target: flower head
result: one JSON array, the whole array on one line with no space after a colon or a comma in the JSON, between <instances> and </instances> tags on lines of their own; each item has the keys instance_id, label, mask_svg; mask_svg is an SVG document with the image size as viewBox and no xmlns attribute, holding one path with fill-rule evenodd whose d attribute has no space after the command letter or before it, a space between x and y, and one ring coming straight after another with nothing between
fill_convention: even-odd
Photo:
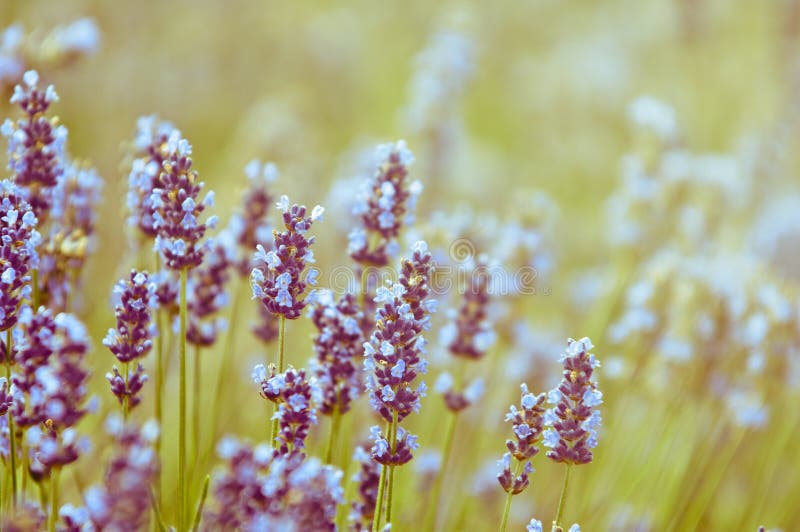
<instances>
[{"instance_id":1,"label":"flower head","mask_svg":"<svg viewBox=\"0 0 800 532\"><path fill-rule=\"evenodd\" d=\"M311 425L317 423L316 406L319 400L319 391L314 380L307 380L305 370L296 370L291 366L283 373L276 373L274 366L268 370L262 365L257 365L253 372L253 379L260 387L260 392L263 397L277 405L275 417L278 421L279 430L276 440L276 449L283 454L303 449Z\"/></svg>"},{"instance_id":2,"label":"flower head","mask_svg":"<svg viewBox=\"0 0 800 532\"><path fill-rule=\"evenodd\" d=\"M236 241L239 251L239 255L237 259L237 268L241 276L247 276L254 266L252 252L259 243L271 248L272 238L272 227L268 220L268 212L275 199L267 187L278 178L278 168L272 163L263 164L257 160L253 160L244 168L248 179L248 186L242 198L242 207L240 211L233 215L228 226Z\"/></svg>"},{"instance_id":3,"label":"flower head","mask_svg":"<svg viewBox=\"0 0 800 532\"><path fill-rule=\"evenodd\" d=\"M220 330L224 328L224 321L216 315L228 304L229 298L227 288L235 258L233 246L227 234L223 232L213 242L204 262L198 267L192 270L188 278L187 291L189 295L187 300L188 318L187 341L197 346L210 346L215 342Z\"/></svg>"}]
</instances>

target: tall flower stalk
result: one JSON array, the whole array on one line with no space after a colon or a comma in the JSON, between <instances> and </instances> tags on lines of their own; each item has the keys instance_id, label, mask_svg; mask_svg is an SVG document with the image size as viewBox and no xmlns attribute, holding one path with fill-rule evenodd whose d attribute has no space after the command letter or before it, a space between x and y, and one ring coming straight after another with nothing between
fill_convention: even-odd
<instances>
[{"instance_id":1,"label":"tall flower stalk","mask_svg":"<svg viewBox=\"0 0 800 532\"><path fill-rule=\"evenodd\" d=\"M285 361L285 325L286 319L294 320L300 317L307 304L314 301L315 292L312 287L316 285L319 272L312 268L308 269L307 265L315 262L313 252L310 248L314 241L314 237L307 237L306 233L314 222L321 219L324 209L317 204L308 216L306 207L295 204L291 205L288 197L284 194L276 206L283 212L284 231L273 231L274 242L271 251L266 251L262 244L258 244L254 258L256 265L251 271L250 280L254 300L258 299L266 310L280 318L279 333L279 346L277 360L277 373L283 373ZM275 441L278 429L278 419L273 419L270 441Z\"/></svg>"},{"instance_id":2,"label":"tall flower stalk","mask_svg":"<svg viewBox=\"0 0 800 532\"><path fill-rule=\"evenodd\" d=\"M366 386L371 406L386 422L385 431L374 425L370 431L373 444L371 451L373 459L382 465L373 530L380 530L385 495L386 520L391 523L394 467L411 461L413 452L417 447L417 437L397 425L411 413L420 409L420 398L425 396L427 389L423 381L416 388L412 387L413 381L427 370L425 340L421 333L430 327L430 317L437 305L430 297L429 281L434 267L425 242L417 242L413 247L412 258L401 261L399 280L387 287L379 287L374 301L380 305L375 317L375 328L368 342L364 343Z\"/></svg>"},{"instance_id":3,"label":"tall flower stalk","mask_svg":"<svg viewBox=\"0 0 800 532\"><path fill-rule=\"evenodd\" d=\"M567 498L571 466L589 463L594 458L591 449L597 446L597 428L601 423L601 415L597 408L602 402L602 394L597 388L596 381L592 380L594 369L600 365L591 352L593 345L587 337L577 341L569 339L565 354L560 359L563 365L563 376L560 385L548 393L548 400L552 407L545 413L545 423L549 426L544 433L544 444L551 449L546 456L555 462L566 464L563 487L553 525L554 529L561 527L562 517Z\"/></svg>"},{"instance_id":4,"label":"tall flower stalk","mask_svg":"<svg viewBox=\"0 0 800 532\"><path fill-rule=\"evenodd\" d=\"M180 366L179 393L178 482L178 521L180 530L185 530L187 521L186 466L186 399L187 289L188 271L199 266L208 247L208 241L202 241L207 229L216 226L217 216L210 216L206 223L200 223L199 217L206 207L213 205L214 193L209 191L201 203L197 201L204 184L198 181L197 171L192 170L191 147L187 140L181 138L174 131L167 142L168 156L163 160L157 181L150 198L153 210L154 227L156 231L155 250L159 252L166 268L180 273L179 310L179 362Z\"/></svg>"}]
</instances>

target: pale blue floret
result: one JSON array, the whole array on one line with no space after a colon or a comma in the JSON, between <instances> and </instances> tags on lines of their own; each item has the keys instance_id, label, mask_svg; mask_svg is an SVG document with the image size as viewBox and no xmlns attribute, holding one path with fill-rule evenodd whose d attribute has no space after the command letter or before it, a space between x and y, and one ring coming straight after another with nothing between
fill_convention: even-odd
<instances>
[{"instance_id":1,"label":"pale blue floret","mask_svg":"<svg viewBox=\"0 0 800 532\"><path fill-rule=\"evenodd\" d=\"M548 447L553 448L557 447L560 439L559 434L554 430L549 428L544 431L543 436L543 441L544 445Z\"/></svg>"}]
</instances>

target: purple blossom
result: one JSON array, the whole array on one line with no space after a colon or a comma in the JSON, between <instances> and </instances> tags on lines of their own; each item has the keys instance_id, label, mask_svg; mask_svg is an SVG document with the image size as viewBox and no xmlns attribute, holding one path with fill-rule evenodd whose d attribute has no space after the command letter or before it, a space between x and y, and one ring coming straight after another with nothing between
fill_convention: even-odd
<instances>
[{"instance_id":1,"label":"purple blossom","mask_svg":"<svg viewBox=\"0 0 800 532\"><path fill-rule=\"evenodd\" d=\"M308 217L306 206L290 205L288 197L284 195L277 205L283 212L284 231L274 233L274 243L272 249L268 252L260 243L254 256L257 266L252 269L250 279L254 299L259 299L271 313L290 319L298 318L307 304L312 301L313 291L306 295L306 289L316 284L317 273L313 270L306 271L307 265L314 262L313 253L310 248L314 241L314 237L306 237L306 233L314 221L321 219L324 209L317 205Z\"/></svg>"},{"instance_id":2,"label":"purple blossom","mask_svg":"<svg viewBox=\"0 0 800 532\"><path fill-rule=\"evenodd\" d=\"M188 318L187 341L197 346L210 346L215 342L220 330L224 328L224 321L216 316L228 303L229 296L226 290L231 274L230 270L234 265L234 248L223 233L214 242L203 263L198 267L192 270L188 278L187 290L188 296L187 302Z\"/></svg>"},{"instance_id":3,"label":"purple blossom","mask_svg":"<svg viewBox=\"0 0 800 532\"><path fill-rule=\"evenodd\" d=\"M322 464L315 458L308 458L299 453L277 454L268 445L250 446L226 436L218 445L218 453L225 463L223 470L215 475L203 522L208 530L308 530L335 531L336 506L344 501L341 485L342 471Z\"/></svg>"},{"instance_id":4,"label":"purple blossom","mask_svg":"<svg viewBox=\"0 0 800 532\"><path fill-rule=\"evenodd\" d=\"M319 389L314 381L307 380L305 370L296 370L291 366L283 373L276 373L273 365L268 372L266 366L259 365L254 368L253 379L260 387L260 395L278 406L274 418L278 420L279 431L275 441L278 453L285 454L303 449L311 424L317 424L316 411L316 405L319 401Z\"/></svg>"},{"instance_id":5,"label":"purple blossom","mask_svg":"<svg viewBox=\"0 0 800 532\"><path fill-rule=\"evenodd\" d=\"M353 214L359 217L360 227L352 231L349 236L350 241L348 249L351 258L362 265L382 267L388 265L398 249L397 239L403 226L410 224L413 220L413 214L422 186L418 181L409 184L407 179L408 167L413 163L413 156L406 146L405 142L401 140L395 143L379 145L376 151L378 165L374 175L365 185L365 189L357 204L353 208Z\"/></svg>"},{"instance_id":6,"label":"purple blossom","mask_svg":"<svg viewBox=\"0 0 800 532\"><path fill-rule=\"evenodd\" d=\"M0 265L0 286L0 332L16 325L21 304L30 297L31 269L38 266L38 255L36 249L42 239L36 230L37 220L29 204L23 199L21 190L9 180L1 180L0 185Z\"/></svg>"},{"instance_id":7,"label":"purple blossom","mask_svg":"<svg viewBox=\"0 0 800 532\"><path fill-rule=\"evenodd\" d=\"M473 270L459 310L453 314L451 323L443 328L440 338L453 356L476 360L483 358L487 350L495 342L495 334L488 320L488 309L490 301L489 292L489 274L485 262L480 262Z\"/></svg>"},{"instance_id":8,"label":"purple blossom","mask_svg":"<svg viewBox=\"0 0 800 532\"><path fill-rule=\"evenodd\" d=\"M371 449L371 456L378 463L389 466L397 466L405 464L413 458L413 452L418 449L417 437L401 427L398 426L394 452L391 449L391 444L378 425L371 427L370 436L373 442Z\"/></svg>"},{"instance_id":9,"label":"purple blossom","mask_svg":"<svg viewBox=\"0 0 800 532\"><path fill-rule=\"evenodd\" d=\"M399 422L409 414L420 409L420 397L425 396L426 388L424 382L415 389L411 386L418 374L425 374L427 366L425 344L422 332L429 328L430 315L435 309L435 301L428 299L430 291L428 284L433 268L431 257L424 242L414 244L413 258L402 260L399 280L390 286L379 288L375 300L379 305L375 320L375 328L368 342L364 343L366 386L372 407L387 421L392 421L395 411Z\"/></svg>"},{"instance_id":10,"label":"purple blossom","mask_svg":"<svg viewBox=\"0 0 800 532\"><path fill-rule=\"evenodd\" d=\"M358 499L352 503L348 518L352 528L357 531L371 530L377 499L378 488L380 477L380 470L379 463L372 459L367 445L358 445L352 459L360 464L360 468L351 480L358 485Z\"/></svg>"},{"instance_id":11,"label":"purple blossom","mask_svg":"<svg viewBox=\"0 0 800 532\"><path fill-rule=\"evenodd\" d=\"M597 446L597 428L601 423L601 414L594 408L602 403L602 395L592 378L594 368L600 366L593 354L589 353L593 346L588 337L577 341L569 339L566 352L561 359L564 368L562 380L558 387L548 394L548 401L554 406L545 414L549 426L544 434L544 444L552 449L546 455L556 462L571 464L583 464L591 462L593 458L591 449Z\"/></svg>"},{"instance_id":12,"label":"purple blossom","mask_svg":"<svg viewBox=\"0 0 800 532\"><path fill-rule=\"evenodd\" d=\"M146 356L152 347L152 338L156 332L152 323L152 314L158 303L156 295L156 285L150 281L147 272L132 270L127 279L120 280L114 288L115 295L120 298L115 307L116 328L109 329L103 342L120 362L127 363Z\"/></svg>"},{"instance_id":13,"label":"purple blossom","mask_svg":"<svg viewBox=\"0 0 800 532\"><path fill-rule=\"evenodd\" d=\"M268 187L278 176L277 167L272 163L263 164L257 160L253 160L246 166L245 171L249 185L242 198L242 210L232 216L228 228L236 240L240 253L236 261L239 274L244 277L249 274L254 266L252 251L259 243L271 248L272 242L272 227L268 220L268 210L274 202L274 198L269 192Z\"/></svg>"},{"instance_id":14,"label":"purple blossom","mask_svg":"<svg viewBox=\"0 0 800 532\"><path fill-rule=\"evenodd\" d=\"M528 487L529 483L529 476L533 471L530 461L526 461L521 472L517 475L511 472L511 453L505 453L502 458L498 463L500 467L500 472L497 476L499 483L506 492L515 495L520 493Z\"/></svg>"},{"instance_id":15,"label":"purple blossom","mask_svg":"<svg viewBox=\"0 0 800 532\"><path fill-rule=\"evenodd\" d=\"M36 71L26 71L23 77L24 85L17 85L10 102L19 106L26 116L15 123L10 120L4 122L0 131L8 139L9 167L13 175L14 182L25 191L26 198L39 221L46 220L53 201L52 192L64 170L64 150L67 134L66 127L57 124L57 120L46 116L49 106L58 99L52 84L43 91L38 89L39 76Z\"/></svg>"},{"instance_id":16,"label":"purple blossom","mask_svg":"<svg viewBox=\"0 0 800 532\"><path fill-rule=\"evenodd\" d=\"M276 315L271 313L264 305L258 305L258 311L259 315L257 320L251 325L251 330L255 336L265 343L269 343L279 336L279 323Z\"/></svg>"},{"instance_id":17,"label":"purple blossom","mask_svg":"<svg viewBox=\"0 0 800 532\"><path fill-rule=\"evenodd\" d=\"M539 450L536 446L541 441L544 428L544 418L545 410L544 405L546 398L545 394L534 395L528 391L527 385L523 383L520 387L521 391L520 409L512 405L504 420L512 423L512 429L515 439L509 439L506 443L508 450L516 460L521 461L527 460L535 456Z\"/></svg>"},{"instance_id":18,"label":"purple blossom","mask_svg":"<svg viewBox=\"0 0 800 532\"><path fill-rule=\"evenodd\" d=\"M135 152L128 180L127 205L129 213L128 224L138 229L146 238L153 239L158 234L154 217L155 211L151 197L154 189L158 184L158 179L163 163L168 155L167 148L170 137L176 136L180 137L180 132L176 130L172 124L159 120L155 115L138 118L134 148Z\"/></svg>"},{"instance_id":19,"label":"purple blossom","mask_svg":"<svg viewBox=\"0 0 800 532\"><path fill-rule=\"evenodd\" d=\"M0 417L5 416L12 407L14 402L12 392L9 385L8 380L4 377L0 377Z\"/></svg>"},{"instance_id":20,"label":"purple blossom","mask_svg":"<svg viewBox=\"0 0 800 532\"><path fill-rule=\"evenodd\" d=\"M98 530L117 530L121 532L134 532L148 528L150 513L150 488L159 470L158 458L153 448L159 429L155 421L149 421L140 427L132 423L124 424L119 418L113 417L105 425L114 438L113 452L106 469L105 477L103 483L89 488L84 495L88 520Z\"/></svg>"},{"instance_id":21,"label":"purple blossom","mask_svg":"<svg viewBox=\"0 0 800 532\"><path fill-rule=\"evenodd\" d=\"M174 130L167 141L165 157L150 197L153 213L154 227L156 231L155 250L161 254L167 267L172 270L190 269L199 266L206 250L204 245L200 243L208 228L212 228L216 225L217 217L211 216L206 223L201 223L199 219L206 207L213 205L214 197L213 192L208 192L202 202L198 201L199 195L205 184L197 181L197 172L192 170L191 147L187 140L181 138Z\"/></svg>"},{"instance_id":22,"label":"purple blossom","mask_svg":"<svg viewBox=\"0 0 800 532\"><path fill-rule=\"evenodd\" d=\"M346 294L335 304L330 291L322 291L318 300L311 309L310 316L318 332L314 340L314 349L317 357L312 372L322 392L322 401L319 407L321 414L330 415L335 411L341 414L349 411L351 402L359 396L361 388L360 381L360 368L358 363L363 355L363 334L359 325L362 319L362 315L355 298L352 294Z\"/></svg>"}]
</instances>

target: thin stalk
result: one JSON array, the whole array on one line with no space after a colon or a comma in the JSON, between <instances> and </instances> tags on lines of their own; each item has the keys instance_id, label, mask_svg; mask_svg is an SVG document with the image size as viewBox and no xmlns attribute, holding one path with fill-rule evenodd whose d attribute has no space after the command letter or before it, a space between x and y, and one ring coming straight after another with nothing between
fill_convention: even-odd
<instances>
[{"instance_id":1,"label":"thin stalk","mask_svg":"<svg viewBox=\"0 0 800 532\"><path fill-rule=\"evenodd\" d=\"M17 505L17 490L16 461L16 437L13 416L10 408L7 414L8 418L10 454L12 500L13 508L16 509ZM6 356L5 360L7 385L10 392L11 382L11 367L13 355L12 338L12 328L6 329Z\"/></svg>"},{"instance_id":2,"label":"thin stalk","mask_svg":"<svg viewBox=\"0 0 800 532\"><path fill-rule=\"evenodd\" d=\"M281 314L279 324L279 341L278 364L277 368L279 373L282 373L284 369L285 349L285 316ZM272 419L271 439L270 440L273 445L278 434L278 419ZM277 405L273 408L277 409Z\"/></svg>"},{"instance_id":3,"label":"thin stalk","mask_svg":"<svg viewBox=\"0 0 800 532\"><path fill-rule=\"evenodd\" d=\"M569 479L571 468L571 463L566 466L564 481L555 519L553 523L553 528L561 526L561 522L567 494Z\"/></svg>"},{"instance_id":4,"label":"thin stalk","mask_svg":"<svg viewBox=\"0 0 800 532\"><path fill-rule=\"evenodd\" d=\"M203 486L199 503L194 517L192 529L193 532L198 532L202 516L202 512L207 496L209 483L210 479L210 475L206 475Z\"/></svg>"},{"instance_id":5,"label":"thin stalk","mask_svg":"<svg viewBox=\"0 0 800 532\"><path fill-rule=\"evenodd\" d=\"M160 307L156 312L157 335L155 339L156 343L155 362L155 416L159 429L154 445L157 458L161 461L161 447L163 427L163 385L164 381L163 346L163 336L166 331L163 325L163 312ZM155 493L155 499L160 507L162 503L161 496L162 492L161 471L156 472ZM156 252L155 259L155 268L156 272L160 271L160 256Z\"/></svg>"},{"instance_id":6,"label":"thin stalk","mask_svg":"<svg viewBox=\"0 0 800 532\"><path fill-rule=\"evenodd\" d=\"M192 431L194 443L194 453L195 459L200 458L200 397L202 372L201 359L201 349L199 345L195 345L194 354L194 368L193 391Z\"/></svg>"},{"instance_id":7,"label":"thin stalk","mask_svg":"<svg viewBox=\"0 0 800 532\"><path fill-rule=\"evenodd\" d=\"M380 529L380 524L382 516L384 488L386 483L386 477L388 466L384 465L381 465L381 474L380 474L378 491L376 499L376 505L373 517L372 532L378 532Z\"/></svg>"},{"instance_id":8,"label":"thin stalk","mask_svg":"<svg viewBox=\"0 0 800 532\"><path fill-rule=\"evenodd\" d=\"M436 529L438 513L440 506L441 490L444 478L447 471L447 465L452 447L458 413L451 410L446 431L445 440L440 468L435 480L430 499L431 504L431 508L428 514L428 521L424 529L432 531Z\"/></svg>"},{"instance_id":9,"label":"thin stalk","mask_svg":"<svg viewBox=\"0 0 800 532\"><path fill-rule=\"evenodd\" d=\"M55 532L58 513L58 501L59 497L58 490L58 482L60 467L55 467L51 469L50 482L50 509L48 527L49 532Z\"/></svg>"},{"instance_id":10,"label":"thin stalk","mask_svg":"<svg viewBox=\"0 0 800 532\"><path fill-rule=\"evenodd\" d=\"M395 466L393 464L389 469L387 496L387 510L386 515L388 524L392 522L392 505L393 487ZM396 451L396 447L398 423L398 413L395 409L393 412L393 417L390 428L390 442L392 455L394 455Z\"/></svg>"},{"instance_id":11,"label":"thin stalk","mask_svg":"<svg viewBox=\"0 0 800 532\"><path fill-rule=\"evenodd\" d=\"M38 309L41 302L41 298L39 286L39 272L36 268L32 270L31 275L32 296L33 308L34 311Z\"/></svg>"},{"instance_id":12,"label":"thin stalk","mask_svg":"<svg viewBox=\"0 0 800 532\"><path fill-rule=\"evenodd\" d=\"M178 522L180 531L186 530L186 412L186 341L187 319L187 281L188 271L185 267L180 273L180 327L179 331L180 359L179 413L178 470Z\"/></svg>"},{"instance_id":13,"label":"thin stalk","mask_svg":"<svg viewBox=\"0 0 800 532\"><path fill-rule=\"evenodd\" d=\"M335 404L331 417L331 430L329 434L325 456L325 463L332 464L334 451L338 437L339 427L340 429L341 413L340 415L338 404Z\"/></svg>"},{"instance_id":14,"label":"thin stalk","mask_svg":"<svg viewBox=\"0 0 800 532\"><path fill-rule=\"evenodd\" d=\"M149 491L151 502L152 507L155 519L156 526L159 532L167 532L167 529L164 523L160 510L158 502L154 493L151 488Z\"/></svg>"},{"instance_id":15,"label":"thin stalk","mask_svg":"<svg viewBox=\"0 0 800 532\"><path fill-rule=\"evenodd\" d=\"M505 532L506 530L510 513L510 509L513 497L513 491L506 492L507 493L501 525L500 530L501 532ZM516 462L514 474L514 480L518 477L522 469L523 464L520 460Z\"/></svg>"}]
</instances>

